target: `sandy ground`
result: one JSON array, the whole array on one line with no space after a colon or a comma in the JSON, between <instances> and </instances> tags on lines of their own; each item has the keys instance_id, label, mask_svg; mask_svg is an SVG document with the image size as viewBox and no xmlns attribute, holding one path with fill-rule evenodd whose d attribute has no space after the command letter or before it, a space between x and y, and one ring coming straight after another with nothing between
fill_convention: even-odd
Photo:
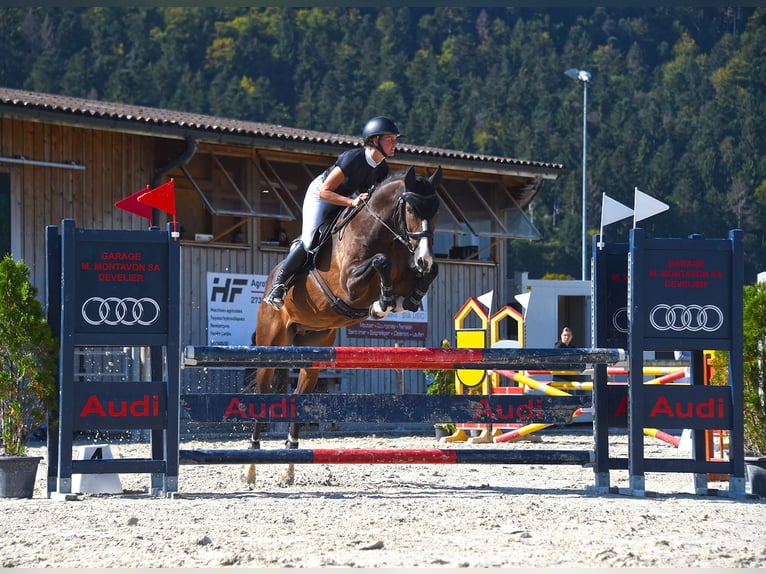
<instances>
[{"instance_id":1,"label":"sandy ground","mask_svg":"<svg viewBox=\"0 0 766 574\"><path fill-rule=\"evenodd\" d=\"M124 494L82 494L74 500L57 500L46 497L45 460L40 467L33 499L0 499L2 526L0 567L153 567L386 568L697 567L766 568L766 500L749 495L737 498L695 495L691 474L646 474L646 497L594 492L593 470L575 465L296 465L294 485L285 487L278 482L285 465L259 465L253 489L247 485L245 465L181 466L178 499L148 495L149 475L119 475ZM561 429L540 432L540 442L441 445L431 436L349 436L310 434L301 440L301 448L432 448L591 449L593 440L587 431ZM110 443L114 457L148 457L146 443ZM184 441L182 448L245 448L245 439L226 441ZM680 449L647 437L647 456L686 456ZM627 436L613 434L611 452L621 457L627 450ZM611 471L611 486L627 488L627 471ZM275 436L266 441L263 448L281 448L282 438ZM29 454L45 455L44 445L34 445ZM728 482L710 482L710 488L728 489Z\"/></svg>"}]
</instances>

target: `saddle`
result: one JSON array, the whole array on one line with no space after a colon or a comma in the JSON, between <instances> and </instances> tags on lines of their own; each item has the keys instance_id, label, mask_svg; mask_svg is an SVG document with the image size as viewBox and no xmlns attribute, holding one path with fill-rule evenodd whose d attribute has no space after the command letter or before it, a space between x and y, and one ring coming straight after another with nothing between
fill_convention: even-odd
<instances>
[{"instance_id":1,"label":"saddle","mask_svg":"<svg viewBox=\"0 0 766 574\"><path fill-rule=\"evenodd\" d=\"M350 207L338 210L333 217L322 223L316 231L312 243L314 247L308 251L308 256L303 266L296 274L293 279L299 275L308 274L322 291L330 302L333 309L338 313L351 319L361 319L367 317L369 313L369 309L359 309L351 307L335 295L324 279L316 270L316 259L324 246L331 241L332 235L342 230L355 215L362 209L364 205L359 205L355 208Z\"/></svg>"},{"instance_id":2,"label":"saddle","mask_svg":"<svg viewBox=\"0 0 766 574\"><path fill-rule=\"evenodd\" d=\"M332 217L320 224L315 232L312 243L313 247L306 252L310 255L299 273L307 272L315 268L315 260L322 248L331 238L335 234L342 230L364 206L360 204L355 207L349 207L337 210Z\"/></svg>"}]
</instances>

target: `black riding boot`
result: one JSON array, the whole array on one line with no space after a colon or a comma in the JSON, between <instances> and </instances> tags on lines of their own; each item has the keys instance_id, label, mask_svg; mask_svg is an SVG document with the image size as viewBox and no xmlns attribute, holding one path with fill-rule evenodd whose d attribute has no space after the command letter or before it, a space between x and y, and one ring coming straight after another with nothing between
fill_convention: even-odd
<instances>
[{"instance_id":1,"label":"black riding boot","mask_svg":"<svg viewBox=\"0 0 766 574\"><path fill-rule=\"evenodd\" d=\"M295 273L299 271L306 261L308 255L301 240L296 240L291 247L290 251L282 263L271 288L268 293L264 298L264 302L270 305L274 310L279 311L283 305L289 282L292 280Z\"/></svg>"}]
</instances>

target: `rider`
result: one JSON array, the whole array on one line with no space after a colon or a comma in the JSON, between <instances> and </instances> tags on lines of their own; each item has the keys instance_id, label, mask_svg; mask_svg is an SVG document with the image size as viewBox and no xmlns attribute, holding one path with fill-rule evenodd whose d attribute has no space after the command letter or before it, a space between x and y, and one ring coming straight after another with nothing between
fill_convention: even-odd
<instances>
[{"instance_id":1,"label":"rider","mask_svg":"<svg viewBox=\"0 0 766 574\"><path fill-rule=\"evenodd\" d=\"M342 207L355 207L369 198L369 188L387 178L389 168L386 159L394 155L397 141L401 135L397 125L391 118L378 116L368 120L363 129L364 147L348 150L340 154L334 163L310 183L303 201L303 219L301 236L293 242L264 301L277 311L281 309L290 281L305 263L316 231L322 222L329 220Z\"/></svg>"}]
</instances>

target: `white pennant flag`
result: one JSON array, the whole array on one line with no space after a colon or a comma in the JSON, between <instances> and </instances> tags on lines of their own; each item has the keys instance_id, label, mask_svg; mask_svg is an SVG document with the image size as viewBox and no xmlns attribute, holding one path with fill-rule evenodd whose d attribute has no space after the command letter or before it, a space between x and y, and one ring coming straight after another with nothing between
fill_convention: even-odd
<instances>
[{"instance_id":1,"label":"white pennant flag","mask_svg":"<svg viewBox=\"0 0 766 574\"><path fill-rule=\"evenodd\" d=\"M603 249L605 244L603 240L604 236L603 227L634 215L634 211L630 208L611 198L604 193L602 196L602 211L601 216L600 239L598 243L599 249Z\"/></svg>"},{"instance_id":2,"label":"white pennant flag","mask_svg":"<svg viewBox=\"0 0 766 574\"><path fill-rule=\"evenodd\" d=\"M476 298L481 303L486 307L488 311L488 315L491 315L492 302L493 296L493 291L490 291Z\"/></svg>"},{"instance_id":3,"label":"white pennant flag","mask_svg":"<svg viewBox=\"0 0 766 574\"><path fill-rule=\"evenodd\" d=\"M663 212L669 209L669 205L662 202L642 192L635 186L634 209L634 227L637 222Z\"/></svg>"},{"instance_id":4,"label":"white pennant flag","mask_svg":"<svg viewBox=\"0 0 766 574\"><path fill-rule=\"evenodd\" d=\"M528 290L527 292L515 295L514 298L523 308L524 312L524 318L526 318L526 313L529 306L529 302L531 294Z\"/></svg>"},{"instance_id":5,"label":"white pennant flag","mask_svg":"<svg viewBox=\"0 0 766 574\"><path fill-rule=\"evenodd\" d=\"M602 203L601 228L612 223L631 217L634 213L633 209L611 198L605 194L602 194Z\"/></svg>"}]
</instances>

